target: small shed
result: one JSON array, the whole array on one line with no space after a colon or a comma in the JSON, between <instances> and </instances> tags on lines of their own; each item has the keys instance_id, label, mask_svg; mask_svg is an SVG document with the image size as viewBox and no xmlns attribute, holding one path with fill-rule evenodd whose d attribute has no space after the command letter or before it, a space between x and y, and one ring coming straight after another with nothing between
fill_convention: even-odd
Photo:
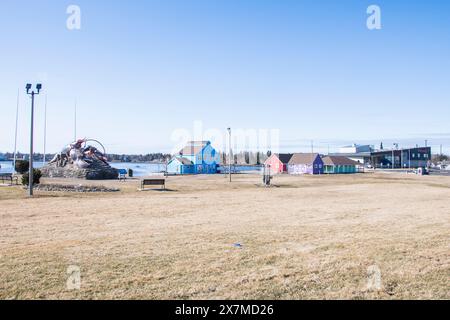
<instances>
[{"instance_id":1,"label":"small shed","mask_svg":"<svg viewBox=\"0 0 450 320\"><path fill-rule=\"evenodd\" d=\"M291 158L288 164L288 174L295 174L299 175L306 174L310 174L314 175L323 174L323 162L319 154L315 153L295 153Z\"/></svg>"},{"instance_id":2,"label":"small shed","mask_svg":"<svg viewBox=\"0 0 450 320\"><path fill-rule=\"evenodd\" d=\"M284 153L286 154L279 153L281 154L273 154L266 160L264 164L266 167L270 167L270 173L273 174L278 174L282 173L287 172L287 167L289 162L293 155L294 154L290 154Z\"/></svg>"},{"instance_id":3,"label":"small shed","mask_svg":"<svg viewBox=\"0 0 450 320\"><path fill-rule=\"evenodd\" d=\"M343 156L327 156L322 159L324 164L324 174L346 174L357 173L361 164L358 162Z\"/></svg>"},{"instance_id":4,"label":"small shed","mask_svg":"<svg viewBox=\"0 0 450 320\"><path fill-rule=\"evenodd\" d=\"M167 166L167 172L173 174L194 174L195 170L195 166L194 166L193 162L186 158L180 157L173 157L169 162Z\"/></svg>"}]
</instances>

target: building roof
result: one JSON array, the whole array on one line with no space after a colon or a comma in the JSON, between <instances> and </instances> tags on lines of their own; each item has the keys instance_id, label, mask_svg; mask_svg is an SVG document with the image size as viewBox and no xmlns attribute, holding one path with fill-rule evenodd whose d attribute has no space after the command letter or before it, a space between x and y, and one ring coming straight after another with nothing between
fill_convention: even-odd
<instances>
[{"instance_id":1,"label":"building roof","mask_svg":"<svg viewBox=\"0 0 450 320\"><path fill-rule=\"evenodd\" d=\"M312 165L315 160L319 155L318 153L294 153L289 162L289 164L305 164Z\"/></svg>"},{"instance_id":2,"label":"building roof","mask_svg":"<svg viewBox=\"0 0 450 320\"><path fill-rule=\"evenodd\" d=\"M187 142L187 145L205 145L210 144L210 141L191 141Z\"/></svg>"},{"instance_id":3,"label":"building roof","mask_svg":"<svg viewBox=\"0 0 450 320\"><path fill-rule=\"evenodd\" d=\"M360 163L343 156L327 156L323 158L322 159L325 165L331 165L335 166L340 165L349 165L351 166L356 165L360 165Z\"/></svg>"},{"instance_id":4,"label":"building roof","mask_svg":"<svg viewBox=\"0 0 450 320\"><path fill-rule=\"evenodd\" d=\"M417 147L413 148L405 148L397 149L391 150L393 149L378 150L374 150L370 152L345 153L333 153L329 155L332 156L341 156L353 158L366 157L377 156L385 154L387 155L391 155L393 151L395 152L399 152L404 151L402 152L411 151L415 151L419 150L421 152L431 152L431 147Z\"/></svg>"},{"instance_id":5,"label":"building roof","mask_svg":"<svg viewBox=\"0 0 450 320\"><path fill-rule=\"evenodd\" d=\"M329 155L332 156L336 156L353 157L369 157L373 154L370 152L359 152L357 153L333 153Z\"/></svg>"},{"instance_id":6,"label":"building roof","mask_svg":"<svg viewBox=\"0 0 450 320\"><path fill-rule=\"evenodd\" d=\"M414 147L416 148L412 148L392 149L388 149L371 152L373 156L390 155L392 154L392 152L398 153L401 152L416 152L427 153L431 153L431 147Z\"/></svg>"},{"instance_id":7,"label":"building roof","mask_svg":"<svg viewBox=\"0 0 450 320\"><path fill-rule=\"evenodd\" d=\"M210 142L208 141L191 141L186 144L186 146L178 153L181 155L195 155L201 152L206 146L210 144Z\"/></svg>"},{"instance_id":8,"label":"building roof","mask_svg":"<svg viewBox=\"0 0 450 320\"><path fill-rule=\"evenodd\" d=\"M280 153L278 154L274 154L274 156L276 156L280 161L281 162L284 164L290 163L289 162L291 158L292 158L293 154L284 153Z\"/></svg>"},{"instance_id":9,"label":"building roof","mask_svg":"<svg viewBox=\"0 0 450 320\"><path fill-rule=\"evenodd\" d=\"M371 147L371 145L365 144L359 144L353 143L355 144L343 146L342 148L351 148L366 147Z\"/></svg>"},{"instance_id":10,"label":"building roof","mask_svg":"<svg viewBox=\"0 0 450 320\"><path fill-rule=\"evenodd\" d=\"M179 161L181 164L186 165L191 165L193 164L192 161L189 160L189 159L182 157L175 157L175 159Z\"/></svg>"}]
</instances>

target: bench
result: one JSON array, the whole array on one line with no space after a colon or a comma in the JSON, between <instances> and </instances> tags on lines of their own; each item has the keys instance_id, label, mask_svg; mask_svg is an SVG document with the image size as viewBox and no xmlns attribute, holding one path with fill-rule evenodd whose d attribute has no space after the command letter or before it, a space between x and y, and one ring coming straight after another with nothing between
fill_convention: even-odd
<instances>
[{"instance_id":1,"label":"bench","mask_svg":"<svg viewBox=\"0 0 450 320\"><path fill-rule=\"evenodd\" d=\"M165 191L165 181L167 181L163 178L148 178L150 179L145 179L141 180L141 191L146 190L145 186L162 186Z\"/></svg>"},{"instance_id":2,"label":"bench","mask_svg":"<svg viewBox=\"0 0 450 320\"><path fill-rule=\"evenodd\" d=\"M18 177L16 176L11 173L0 173L0 178L2 181L3 183L5 180L9 180L11 184L13 184L13 180L15 180L17 186L18 184Z\"/></svg>"}]
</instances>

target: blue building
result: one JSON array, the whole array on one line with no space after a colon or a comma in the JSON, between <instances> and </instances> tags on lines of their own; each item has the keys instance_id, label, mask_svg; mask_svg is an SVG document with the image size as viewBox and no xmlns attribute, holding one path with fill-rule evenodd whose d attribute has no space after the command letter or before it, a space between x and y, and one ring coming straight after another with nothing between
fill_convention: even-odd
<instances>
[{"instance_id":1,"label":"blue building","mask_svg":"<svg viewBox=\"0 0 450 320\"><path fill-rule=\"evenodd\" d=\"M191 141L170 160L167 167L168 173L173 174L215 174L220 161L219 153L212 147L210 141Z\"/></svg>"},{"instance_id":2,"label":"blue building","mask_svg":"<svg viewBox=\"0 0 450 320\"><path fill-rule=\"evenodd\" d=\"M167 166L167 172L171 174L194 174L194 166L193 162L185 158L178 156L174 156L169 162Z\"/></svg>"}]
</instances>

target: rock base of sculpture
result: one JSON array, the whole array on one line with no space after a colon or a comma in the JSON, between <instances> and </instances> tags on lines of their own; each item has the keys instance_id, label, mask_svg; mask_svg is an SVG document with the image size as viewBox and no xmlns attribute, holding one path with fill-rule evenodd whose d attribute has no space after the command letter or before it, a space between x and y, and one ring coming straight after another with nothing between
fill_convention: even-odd
<instances>
[{"instance_id":1,"label":"rock base of sculpture","mask_svg":"<svg viewBox=\"0 0 450 320\"><path fill-rule=\"evenodd\" d=\"M97 180L118 179L118 170L112 167L106 163L97 159L93 159L92 163L88 167L84 168L80 168L76 165L72 163L65 164L64 166L61 166L57 163L50 163L45 166L41 168L42 176L52 178L71 178L91 180Z\"/></svg>"}]
</instances>

